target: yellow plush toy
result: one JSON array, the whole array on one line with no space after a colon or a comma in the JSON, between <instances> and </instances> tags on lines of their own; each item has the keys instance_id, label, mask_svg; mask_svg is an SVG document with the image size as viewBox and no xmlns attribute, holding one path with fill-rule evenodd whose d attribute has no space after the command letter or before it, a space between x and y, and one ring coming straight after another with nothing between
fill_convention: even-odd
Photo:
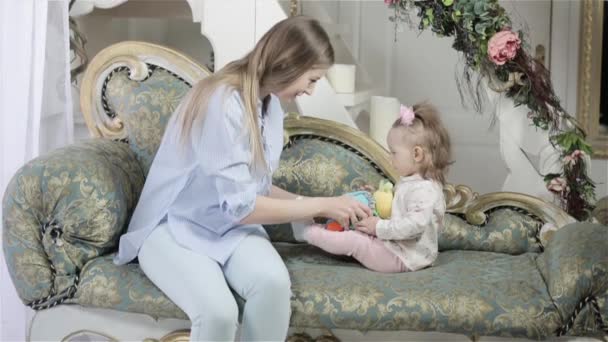
<instances>
[{"instance_id":1,"label":"yellow plush toy","mask_svg":"<svg viewBox=\"0 0 608 342\"><path fill-rule=\"evenodd\" d=\"M373 197L375 201L376 211L379 217L383 219L387 219L391 217L391 212L393 196L393 184L390 182L385 180L381 180L377 191L374 192Z\"/></svg>"}]
</instances>

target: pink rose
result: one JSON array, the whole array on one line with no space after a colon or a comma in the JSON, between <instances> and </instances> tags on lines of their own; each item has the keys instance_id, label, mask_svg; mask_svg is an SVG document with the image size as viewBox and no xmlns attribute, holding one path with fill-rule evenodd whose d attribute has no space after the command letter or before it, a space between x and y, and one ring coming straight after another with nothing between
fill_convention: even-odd
<instances>
[{"instance_id":1,"label":"pink rose","mask_svg":"<svg viewBox=\"0 0 608 342\"><path fill-rule=\"evenodd\" d=\"M563 162L564 165L572 166L576 164L576 160L569 155L564 157Z\"/></svg>"},{"instance_id":2,"label":"pink rose","mask_svg":"<svg viewBox=\"0 0 608 342\"><path fill-rule=\"evenodd\" d=\"M567 183L565 179L561 177L557 177L553 179L552 179L548 185L547 184L547 189L555 193L561 193L565 191L568 191L568 188Z\"/></svg>"},{"instance_id":3,"label":"pink rose","mask_svg":"<svg viewBox=\"0 0 608 342\"><path fill-rule=\"evenodd\" d=\"M521 45L521 41L516 33L509 30L504 30L495 34L488 42L488 50L487 50L489 58L497 65L502 65L516 57L517 51Z\"/></svg>"},{"instance_id":4,"label":"pink rose","mask_svg":"<svg viewBox=\"0 0 608 342\"><path fill-rule=\"evenodd\" d=\"M385 4L390 5L391 5L398 2L400 0L384 0Z\"/></svg>"},{"instance_id":5,"label":"pink rose","mask_svg":"<svg viewBox=\"0 0 608 342\"><path fill-rule=\"evenodd\" d=\"M574 166L577 162L577 161L585 156L585 155L584 151L579 150L575 150L569 155L565 157L564 156L563 163L566 165L570 166Z\"/></svg>"},{"instance_id":6,"label":"pink rose","mask_svg":"<svg viewBox=\"0 0 608 342\"><path fill-rule=\"evenodd\" d=\"M580 150L576 150L572 152L571 157L574 159L579 159L585 156L585 152Z\"/></svg>"}]
</instances>

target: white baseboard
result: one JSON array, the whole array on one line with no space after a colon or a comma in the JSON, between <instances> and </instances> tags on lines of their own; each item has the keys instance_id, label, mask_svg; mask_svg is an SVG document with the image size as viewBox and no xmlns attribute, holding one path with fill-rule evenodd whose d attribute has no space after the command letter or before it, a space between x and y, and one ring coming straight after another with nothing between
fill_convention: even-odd
<instances>
[{"instance_id":1,"label":"white baseboard","mask_svg":"<svg viewBox=\"0 0 608 342\"><path fill-rule=\"evenodd\" d=\"M60 306L37 312L32 321L28 341L142 341L146 339L159 339L168 334L175 331L189 328L190 322L186 320L170 319L155 319L148 315L122 312L106 309L86 308L76 305L60 305ZM362 332L353 330L337 329L331 330L289 328L289 335L296 333L305 333L314 338L324 335L332 334L343 342L370 341L471 341L470 337L459 334L434 332L394 331L374 331ZM498 342L515 341L532 341L525 339L502 338L496 337L481 337L475 341L487 342L494 341ZM577 342L598 341L591 338L581 338L563 337L548 340L564 342Z\"/></svg>"}]
</instances>

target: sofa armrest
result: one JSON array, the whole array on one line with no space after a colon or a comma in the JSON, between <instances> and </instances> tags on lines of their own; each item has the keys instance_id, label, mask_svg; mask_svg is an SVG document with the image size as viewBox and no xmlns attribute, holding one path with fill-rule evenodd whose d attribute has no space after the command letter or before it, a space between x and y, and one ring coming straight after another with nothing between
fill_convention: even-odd
<instances>
[{"instance_id":1,"label":"sofa armrest","mask_svg":"<svg viewBox=\"0 0 608 342\"><path fill-rule=\"evenodd\" d=\"M573 223L560 229L556 232L543 253L537 259L537 265L546 282L548 290L563 320L563 324L557 333L562 334L567 333L577 319L577 315L584 309L587 314L592 315L592 321L596 322L595 329L604 330L608 311L605 301L600 300L608 294L608 227L600 224L582 223Z\"/></svg>"},{"instance_id":2,"label":"sofa armrest","mask_svg":"<svg viewBox=\"0 0 608 342\"><path fill-rule=\"evenodd\" d=\"M134 154L125 143L105 139L96 139L66 147L30 161L15 174L9 184L3 198L3 250L10 275L22 301L36 309L45 308L67 299L73 295L76 289L80 270L87 261L112 251L116 246L119 237L126 226L144 183L144 173Z\"/></svg>"}]
</instances>

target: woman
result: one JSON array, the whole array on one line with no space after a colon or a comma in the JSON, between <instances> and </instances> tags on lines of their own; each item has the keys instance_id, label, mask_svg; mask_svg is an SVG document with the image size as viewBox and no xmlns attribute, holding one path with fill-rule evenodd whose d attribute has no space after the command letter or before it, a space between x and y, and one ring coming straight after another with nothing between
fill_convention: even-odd
<instances>
[{"instance_id":1,"label":"woman","mask_svg":"<svg viewBox=\"0 0 608 342\"><path fill-rule=\"evenodd\" d=\"M168 125L126 234L121 237L115 263L124 264L138 257L141 268L152 282L189 316L192 324L190 340L234 340L238 323L238 309L230 287L246 300L243 314L241 340L285 340L290 318L290 281L286 268L261 225L303 220L321 216L332 218L344 224L368 217L370 209L349 197L319 198L304 198L272 186L271 178L278 165L283 142L283 113L279 100L291 100L303 94L311 95L316 83L333 63L334 55L328 36L317 21L304 17L293 17L278 23L265 34L250 53L196 84L179 106Z\"/></svg>"}]
</instances>

